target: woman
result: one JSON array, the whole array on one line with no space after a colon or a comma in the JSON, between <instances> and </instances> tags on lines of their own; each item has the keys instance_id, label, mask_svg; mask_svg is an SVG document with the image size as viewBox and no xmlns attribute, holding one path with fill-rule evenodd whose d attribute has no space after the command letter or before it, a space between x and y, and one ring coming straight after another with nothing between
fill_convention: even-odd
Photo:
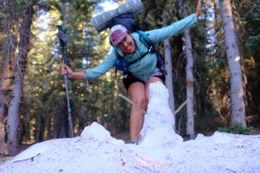
<instances>
[{"instance_id":1,"label":"woman","mask_svg":"<svg viewBox=\"0 0 260 173\"><path fill-rule=\"evenodd\" d=\"M94 79L102 75L115 66L116 60L117 62L118 54L131 64L128 68L129 74L123 79L124 85L127 90L128 94L130 98L137 106L132 106L130 116L130 133L131 143L138 144L141 129L143 124L144 118L144 113L140 109L146 110L148 104L149 92L148 88L150 84L158 81L163 82L165 77L163 72L157 67L157 57L155 53L148 53L148 48L141 42L139 38L139 34L134 32L130 34L124 26L120 25L116 25L111 28L109 35L110 41L113 47L113 51L109 53L101 64L91 69L75 72L71 68L64 64L62 66L62 73L67 75L71 79ZM189 28L196 23L198 17L201 13L201 0L199 0L197 6L195 14L193 14L177 22L165 27L158 29L147 31L145 32L152 43L157 43L164 40L177 35L183 32Z\"/></svg>"}]
</instances>

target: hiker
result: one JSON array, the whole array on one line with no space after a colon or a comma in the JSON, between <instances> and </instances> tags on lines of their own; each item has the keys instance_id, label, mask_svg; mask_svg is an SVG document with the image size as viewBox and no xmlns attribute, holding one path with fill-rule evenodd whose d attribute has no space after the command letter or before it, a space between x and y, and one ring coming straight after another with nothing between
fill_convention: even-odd
<instances>
[{"instance_id":1,"label":"hiker","mask_svg":"<svg viewBox=\"0 0 260 173\"><path fill-rule=\"evenodd\" d=\"M159 81L164 83L165 74L158 64L158 57L155 52L150 50L140 38L140 34L136 32L130 33L123 25L115 25L110 29L109 36L110 42L113 48L101 64L93 68L81 71L74 71L68 66L64 64L61 66L62 74L67 75L71 79L77 80L90 79L94 79L104 74L117 65L119 55L129 64L126 68L124 72L123 84L127 90L128 95L133 103L130 114L130 133L131 143L138 144L140 133L144 119L144 113L140 109L146 110L148 104L149 92L148 88L151 83ZM198 17L201 13L201 1L199 0L197 5L196 12L185 18L160 29L144 31L150 42L154 44L176 35L178 35L188 29L196 23Z\"/></svg>"}]
</instances>

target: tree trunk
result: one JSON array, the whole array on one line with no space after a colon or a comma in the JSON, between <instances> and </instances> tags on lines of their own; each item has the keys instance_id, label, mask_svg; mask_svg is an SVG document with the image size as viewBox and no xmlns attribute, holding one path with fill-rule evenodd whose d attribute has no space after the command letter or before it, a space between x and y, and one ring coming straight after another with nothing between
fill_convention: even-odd
<instances>
[{"instance_id":1,"label":"tree trunk","mask_svg":"<svg viewBox=\"0 0 260 173\"><path fill-rule=\"evenodd\" d=\"M193 63L192 45L191 40L190 29L189 29L184 32L184 37L185 39L184 44L185 48L184 50L187 62L186 63L186 83L187 81L186 89L187 107L186 106L187 116L186 133L189 138L193 138L195 137L194 126L194 82L193 71L193 67L194 61ZM187 12L187 6L185 3L183 7L184 11L184 16L186 16Z\"/></svg>"},{"instance_id":2,"label":"tree trunk","mask_svg":"<svg viewBox=\"0 0 260 173\"><path fill-rule=\"evenodd\" d=\"M127 118L128 118L127 114L128 114L125 108L127 107L127 102L126 104L125 100L121 99L119 101L120 108L124 108L125 109L120 109L120 113L119 124L119 130L120 132L124 132L127 128L126 123L127 125ZM119 90L120 95L122 92L123 94L122 88L124 87L120 87Z\"/></svg>"},{"instance_id":3,"label":"tree trunk","mask_svg":"<svg viewBox=\"0 0 260 173\"><path fill-rule=\"evenodd\" d=\"M10 75L11 64L10 64L12 57L13 59L15 49L14 46L14 42L15 40L13 35L11 31L13 29L11 26L12 18L10 14L8 14L10 13L6 14L3 21L1 22L5 24L4 30L5 31L1 32L3 39L2 37L0 45L1 44L2 45L1 50L2 50L2 54L0 62L0 122L2 118L3 119L6 114L5 105L6 107L6 99L7 93L10 88L10 77L7 76ZM8 9L10 5L8 2L4 5L3 11L9 11L6 9Z\"/></svg>"},{"instance_id":4,"label":"tree trunk","mask_svg":"<svg viewBox=\"0 0 260 173\"><path fill-rule=\"evenodd\" d=\"M167 73L166 77L166 81L165 81L167 89L168 89L169 93L169 102L171 110L173 113L175 110L174 98L173 81L173 76L172 63L171 48L169 40L168 39L164 41L164 45L165 61L165 68Z\"/></svg>"},{"instance_id":5,"label":"tree trunk","mask_svg":"<svg viewBox=\"0 0 260 173\"><path fill-rule=\"evenodd\" d=\"M57 110L58 110L57 113L55 121L55 128L56 138L65 138L69 136L68 129L68 118L67 120L68 115L66 103L66 99L65 98L61 101L60 105Z\"/></svg>"},{"instance_id":6,"label":"tree trunk","mask_svg":"<svg viewBox=\"0 0 260 173\"><path fill-rule=\"evenodd\" d=\"M18 145L18 129L19 121L20 105L22 97L22 78L19 71L17 70L16 69L15 75L15 79L14 83L13 94L14 98L11 101L10 106L9 104L8 115L7 125L8 141L8 148L9 154L14 155L16 154Z\"/></svg>"},{"instance_id":7,"label":"tree trunk","mask_svg":"<svg viewBox=\"0 0 260 173\"><path fill-rule=\"evenodd\" d=\"M174 96L173 81L173 75L172 64L171 47L169 39L167 39L163 41L164 46L165 64L165 69L167 73L165 83L169 93L169 105L172 112L176 111L175 110ZM163 20L164 18L164 25L168 24L167 23L168 14L166 14L166 9L163 14L164 15ZM176 129L175 125L176 119L174 115L174 117L174 129Z\"/></svg>"},{"instance_id":8,"label":"tree trunk","mask_svg":"<svg viewBox=\"0 0 260 173\"><path fill-rule=\"evenodd\" d=\"M18 133L19 118L20 110L20 106L22 101L23 91L23 79L26 66L27 62L27 56L29 48L30 29L32 22L32 18L34 13L32 4L28 6L24 12L23 20L21 25L20 32L19 51L17 56L15 69L13 94L13 98L11 101L8 111L7 129L8 137L8 151L10 155L15 155L17 152L18 142L19 144L18 138L19 140Z\"/></svg>"},{"instance_id":9,"label":"tree trunk","mask_svg":"<svg viewBox=\"0 0 260 173\"><path fill-rule=\"evenodd\" d=\"M43 136L44 138L44 115L41 115L45 113L39 113L36 118L35 129L35 141L38 143L43 141L44 140Z\"/></svg>"},{"instance_id":10,"label":"tree trunk","mask_svg":"<svg viewBox=\"0 0 260 173\"><path fill-rule=\"evenodd\" d=\"M0 75L1 80L0 81L0 154L7 154L7 148L5 149L4 150L4 146L6 146L5 140L6 128L5 129L6 124L7 114L9 102L11 87L11 70L12 65L11 63L14 58L14 52L15 50L13 46L14 44L14 37L11 32L8 31L8 35L3 50L3 62L2 67L3 71Z\"/></svg>"},{"instance_id":11,"label":"tree trunk","mask_svg":"<svg viewBox=\"0 0 260 173\"><path fill-rule=\"evenodd\" d=\"M229 0L222 0L221 3L221 14L224 27L224 37L226 49L226 52L230 74L231 81L230 85L231 89L230 93L231 95L231 125L240 124L243 126L246 126L245 115L244 92L240 62L241 57L235 31L235 25L232 16L232 8L231 1Z\"/></svg>"},{"instance_id":12,"label":"tree trunk","mask_svg":"<svg viewBox=\"0 0 260 173\"><path fill-rule=\"evenodd\" d=\"M2 59L1 63L0 82L0 155L6 155L8 154L6 141L6 125L8 108L9 104L9 100L11 93L11 82L13 73L12 70L12 63L14 59L15 55L15 48L16 40L13 33L14 29L14 26L12 26L12 22L14 21L13 17L11 10L9 10L11 5L11 2L7 1L3 6L3 10L6 14L4 20L1 22L5 24L3 33L2 33L4 38L2 44L3 45L2 50Z\"/></svg>"},{"instance_id":13,"label":"tree trunk","mask_svg":"<svg viewBox=\"0 0 260 173\"><path fill-rule=\"evenodd\" d=\"M212 0L208 0L203 4L205 5L207 10L206 11L206 24L207 38L207 42L206 46L207 54L210 55L214 55L216 52L217 47L216 46L216 38L215 23L216 19L215 18L215 13L214 2Z\"/></svg>"},{"instance_id":14,"label":"tree trunk","mask_svg":"<svg viewBox=\"0 0 260 173\"><path fill-rule=\"evenodd\" d=\"M190 29L189 29L184 32L184 40L185 38L184 45L184 51L186 58L186 83L187 81L186 90L186 94L187 104L186 109L187 115L186 130L186 134L188 138L194 138L195 134L194 129L194 91L193 87L194 82L193 71L193 62L192 45L191 40ZM185 17L187 14L187 5L185 2L183 5L181 0L178 0L177 3L179 8L178 12L179 11L180 16Z\"/></svg>"},{"instance_id":15,"label":"tree trunk","mask_svg":"<svg viewBox=\"0 0 260 173\"><path fill-rule=\"evenodd\" d=\"M193 67L194 61L193 63L192 46L191 41L190 30L188 30L184 32L185 42L185 54L187 59L186 70L186 78L187 84L186 88L187 100L187 109L186 107L187 113L187 118L186 133L190 138L194 138L195 134L194 129L194 82L193 71Z\"/></svg>"}]
</instances>

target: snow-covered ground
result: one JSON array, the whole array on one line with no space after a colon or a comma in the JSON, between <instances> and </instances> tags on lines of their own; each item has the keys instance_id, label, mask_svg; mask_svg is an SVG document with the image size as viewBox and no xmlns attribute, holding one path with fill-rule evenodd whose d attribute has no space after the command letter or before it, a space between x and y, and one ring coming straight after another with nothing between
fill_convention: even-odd
<instances>
[{"instance_id":1,"label":"snow-covered ground","mask_svg":"<svg viewBox=\"0 0 260 173\"><path fill-rule=\"evenodd\" d=\"M260 173L260 135L238 135L216 132L211 137L206 137L200 134L196 139L184 142L180 136L174 133L172 127L174 123L172 116L168 106L168 93L165 87L159 83L150 84L150 99L142 133L142 140L140 145L125 144L122 140L118 140L112 137L108 131L102 126L94 122L90 126L86 127L80 136L74 138L58 139L51 140L36 144L32 146L12 159L0 165L0 173L103 173L185 173Z\"/></svg>"}]
</instances>

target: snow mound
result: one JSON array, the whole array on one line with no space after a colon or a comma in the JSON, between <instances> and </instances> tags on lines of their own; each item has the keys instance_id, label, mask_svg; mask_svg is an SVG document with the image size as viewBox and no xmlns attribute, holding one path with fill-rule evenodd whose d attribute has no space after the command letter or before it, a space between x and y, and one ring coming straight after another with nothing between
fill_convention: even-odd
<instances>
[{"instance_id":1,"label":"snow mound","mask_svg":"<svg viewBox=\"0 0 260 173\"><path fill-rule=\"evenodd\" d=\"M87 140L100 141L104 141L108 143L108 142L116 144L123 144L125 143L121 140L117 140L111 136L110 132L109 132L101 125L95 122L94 122L89 126L85 127L83 131L80 136L85 139Z\"/></svg>"},{"instance_id":2,"label":"snow mound","mask_svg":"<svg viewBox=\"0 0 260 173\"><path fill-rule=\"evenodd\" d=\"M171 147L182 142L184 142L183 141L182 137L176 134L174 130L175 122L175 120L173 114L170 109L168 101L169 99L169 94L167 89L161 82L157 82L149 85L149 92L150 90L149 98L149 102L148 106L147 113L145 116L143 127L141 133L141 138L140 145L144 147L151 147L149 148L161 146L166 147Z\"/></svg>"},{"instance_id":3,"label":"snow mound","mask_svg":"<svg viewBox=\"0 0 260 173\"><path fill-rule=\"evenodd\" d=\"M160 83L150 84L151 95L147 113L142 131L142 140L140 145L125 144L122 140L118 140L112 137L108 131L102 126L95 122L85 128L81 135L75 138L55 139L33 145L29 148L12 159L0 165L0 172L5 173L101 173L107 172L110 173L192 173L190 172L199 173L256 173L260 172L260 135L251 136L230 134L217 132L208 138L199 133L196 139L184 142L182 138L174 133L173 127L174 121L168 105L168 93L166 88Z\"/></svg>"}]
</instances>

